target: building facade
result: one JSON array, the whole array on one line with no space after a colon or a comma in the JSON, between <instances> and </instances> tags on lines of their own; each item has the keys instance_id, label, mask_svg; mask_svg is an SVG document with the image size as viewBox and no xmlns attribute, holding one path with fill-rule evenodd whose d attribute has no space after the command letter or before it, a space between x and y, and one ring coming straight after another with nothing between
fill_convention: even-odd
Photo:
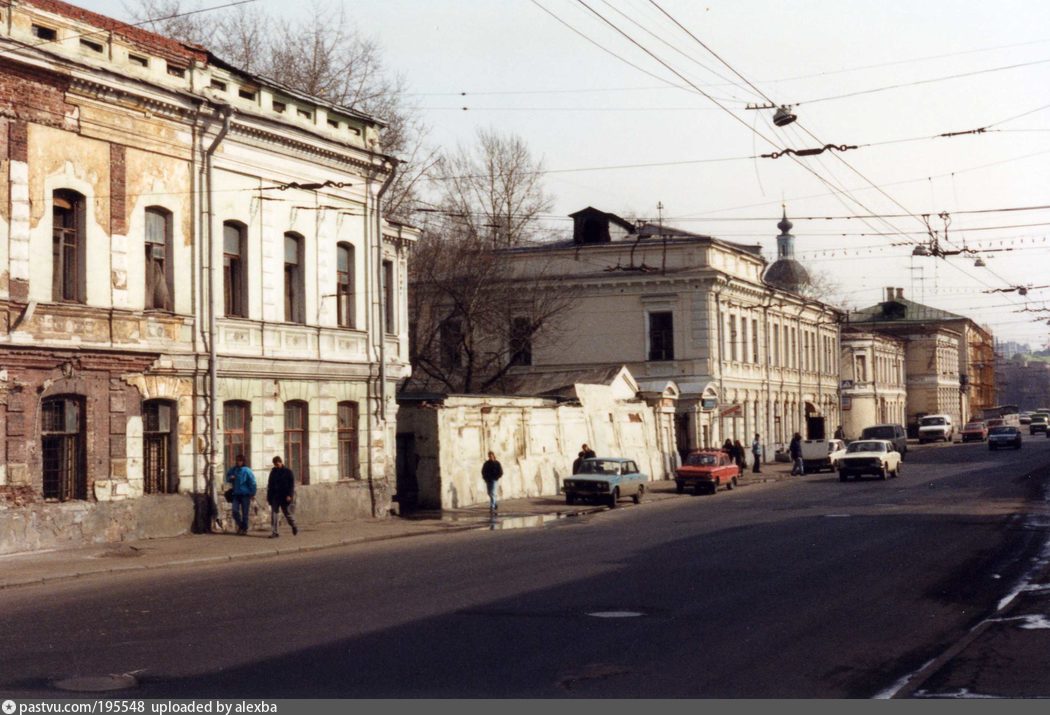
<instances>
[{"instance_id":1,"label":"building facade","mask_svg":"<svg viewBox=\"0 0 1050 715\"><path fill-rule=\"evenodd\" d=\"M749 443L755 433L760 433L770 459L774 448L785 445L795 431L806 432L807 417L823 417L828 425L839 423L839 310L763 280L767 266L758 246L747 246L654 224L635 226L614 215L590 208L575 213L573 240L505 251L520 274L574 287L572 304L562 316L556 342L538 339L529 349L529 364L515 369L535 372L603 365L625 365L639 381L673 379L680 390L676 408L676 440L679 451L719 445L727 438Z\"/></svg>"},{"instance_id":2,"label":"building facade","mask_svg":"<svg viewBox=\"0 0 1050 715\"><path fill-rule=\"evenodd\" d=\"M908 386L909 392L908 425L914 427L922 414L947 413L962 422L981 415L983 410L997 405L994 339L990 331L966 317L911 301L904 297L902 288L886 287L885 301L850 314L849 325L903 338L906 342ZM950 352L956 364L949 366L944 363L945 355ZM955 340L954 348L945 347L944 342L949 337Z\"/></svg>"},{"instance_id":3,"label":"building facade","mask_svg":"<svg viewBox=\"0 0 1050 715\"><path fill-rule=\"evenodd\" d=\"M841 425L846 439L857 439L865 427L884 423L907 424L907 406L906 355L904 339L845 327L841 330Z\"/></svg>"},{"instance_id":4,"label":"building facade","mask_svg":"<svg viewBox=\"0 0 1050 715\"><path fill-rule=\"evenodd\" d=\"M214 516L216 487L236 453L243 453L263 483L272 455L282 455L308 493L312 488L348 515L382 510L391 502L395 411L392 386L407 374L405 259L415 231L382 220L378 202L395 169L378 144L382 126L377 120L240 71L205 52L54 0L13 2L0 32L4 48L0 64L0 168L6 193L0 227L0 487L28 489L42 503L138 501L174 495L193 496L204 521Z\"/></svg>"}]
</instances>

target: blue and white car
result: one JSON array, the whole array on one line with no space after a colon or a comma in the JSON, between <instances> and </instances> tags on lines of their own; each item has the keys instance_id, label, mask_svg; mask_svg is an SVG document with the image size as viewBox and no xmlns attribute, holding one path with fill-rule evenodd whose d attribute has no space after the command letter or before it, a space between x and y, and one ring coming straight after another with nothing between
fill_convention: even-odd
<instances>
[{"instance_id":1,"label":"blue and white car","mask_svg":"<svg viewBox=\"0 0 1050 715\"><path fill-rule=\"evenodd\" d=\"M1018 427L1006 425L992 426L989 430L987 439L989 450L993 451L1001 448L1010 447L1017 449L1022 448L1022 433Z\"/></svg>"},{"instance_id":2,"label":"blue and white car","mask_svg":"<svg viewBox=\"0 0 1050 715\"><path fill-rule=\"evenodd\" d=\"M640 503L643 497L648 479L647 475L641 473L633 459L596 457L586 459L581 462L578 472L564 480L562 490L565 494L566 504L572 505L585 500L606 504L611 508L615 508L620 498L631 497L636 504Z\"/></svg>"}]
</instances>

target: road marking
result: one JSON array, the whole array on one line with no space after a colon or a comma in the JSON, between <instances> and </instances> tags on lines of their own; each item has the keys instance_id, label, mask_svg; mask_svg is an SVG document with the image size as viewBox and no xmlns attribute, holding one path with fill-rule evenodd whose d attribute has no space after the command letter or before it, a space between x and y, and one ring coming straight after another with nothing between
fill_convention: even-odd
<instances>
[{"instance_id":1,"label":"road marking","mask_svg":"<svg viewBox=\"0 0 1050 715\"><path fill-rule=\"evenodd\" d=\"M586 613L589 616L599 618L630 618L643 616L646 614L639 612L622 610L620 611L603 611Z\"/></svg>"}]
</instances>

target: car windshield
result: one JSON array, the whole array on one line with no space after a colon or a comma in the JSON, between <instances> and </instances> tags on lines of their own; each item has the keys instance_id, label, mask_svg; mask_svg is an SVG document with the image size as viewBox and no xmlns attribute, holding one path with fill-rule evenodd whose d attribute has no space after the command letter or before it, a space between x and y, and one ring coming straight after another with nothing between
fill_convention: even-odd
<instances>
[{"instance_id":1,"label":"car windshield","mask_svg":"<svg viewBox=\"0 0 1050 715\"><path fill-rule=\"evenodd\" d=\"M598 474L615 475L620 474L620 463L606 460L585 460L581 465L579 474Z\"/></svg>"},{"instance_id":2,"label":"car windshield","mask_svg":"<svg viewBox=\"0 0 1050 715\"><path fill-rule=\"evenodd\" d=\"M871 439L892 439L894 436L894 431L893 427L887 426L882 427L870 427L863 430L863 437Z\"/></svg>"},{"instance_id":3,"label":"car windshield","mask_svg":"<svg viewBox=\"0 0 1050 715\"><path fill-rule=\"evenodd\" d=\"M686 464L690 466L714 466L718 464L718 460L716 456L712 454L691 454L687 457Z\"/></svg>"},{"instance_id":4,"label":"car windshield","mask_svg":"<svg viewBox=\"0 0 1050 715\"><path fill-rule=\"evenodd\" d=\"M941 426L946 424L944 417L927 417L920 420L920 426Z\"/></svg>"},{"instance_id":5,"label":"car windshield","mask_svg":"<svg viewBox=\"0 0 1050 715\"><path fill-rule=\"evenodd\" d=\"M1049 421L1047 417L1043 415L1036 415L1031 418L1032 423L1033 422L1044 422Z\"/></svg>"},{"instance_id":6,"label":"car windshield","mask_svg":"<svg viewBox=\"0 0 1050 715\"><path fill-rule=\"evenodd\" d=\"M847 448L847 453L868 452L886 452L886 447L885 443L876 441L858 441L850 444Z\"/></svg>"},{"instance_id":7,"label":"car windshield","mask_svg":"<svg viewBox=\"0 0 1050 715\"><path fill-rule=\"evenodd\" d=\"M964 429L971 430L981 430L985 425L981 422L971 422L966 425Z\"/></svg>"},{"instance_id":8,"label":"car windshield","mask_svg":"<svg viewBox=\"0 0 1050 715\"><path fill-rule=\"evenodd\" d=\"M1013 435L1017 433L1017 429L1009 426L997 426L990 429L989 432L990 435Z\"/></svg>"}]
</instances>

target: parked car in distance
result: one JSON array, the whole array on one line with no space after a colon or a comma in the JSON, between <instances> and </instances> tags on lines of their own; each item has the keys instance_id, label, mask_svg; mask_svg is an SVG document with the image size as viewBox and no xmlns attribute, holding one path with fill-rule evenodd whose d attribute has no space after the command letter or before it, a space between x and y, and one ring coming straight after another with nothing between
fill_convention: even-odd
<instances>
[{"instance_id":1,"label":"parked car in distance","mask_svg":"<svg viewBox=\"0 0 1050 715\"><path fill-rule=\"evenodd\" d=\"M676 472L676 492L682 493L689 488L697 494L704 492L714 494L721 485L731 490L735 487L740 476L740 469L725 452L713 450L697 450L690 453Z\"/></svg>"},{"instance_id":2,"label":"parked car in distance","mask_svg":"<svg viewBox=\"0 0 1050 715\"><path fill-rule=\"evenodd\" d=\"M989 428L988 441L989 450L992 451L1006 447L1012 447L1019 450L1022 446L1022 433L1018 427L1006 425L1000 425Z\"/></svg>"},{"instance_id":3,"label":"parked car in distance","mask_svg":"<svg viewBox=\"0 0 1050 715\"><path fill-rule=\"evenodd\" d=\"M918 439L920 444L932 441L943 440L949 442L953 441L954 433L954 426L951 416L946 414L938 414L934 415L928 415L920 418L918 422Z\"/></svg>"},{"instance_id":4,"label":"parked car in distance","mask_svg":"<svg viewBox=\"0 0 1050 715\"><path fill-rule=\"evenodd\" d=\"M818 472L824 470L835 471L837 461L845 449L845 443L838 439L821 439L817 440L804 440L801 445L801 451L805 473Z\"/></svg>"},{"instance_id":5,"label":"parked car in distance","mask_svg":"<svg viewBox=\"0 0 1050 715\"><path fill-rule=\"evenodd\" d=\"M1046 416L1037 413L1031 417L1031 420L1029 426L1029 430L1030 436L1040 432L1046 433L1048 429L1048 420Z\"/></svg>"},{"instance_id":6,"label":"parked car in distance","mask_svg":"<svg viewBox=\"0 0 1050 715\"><path fill-rule=\"evenodd\" d=\"M572 505L581 500L589 500L616 508L619 498L632 497L636 504L641 502L646 488L647 476L639 471L635 462L629 459L597 457L583 460L580 465L579 472L564 480L562 489L566 496L566 504Z\"/></svg>"},{"instance_id":7,"label":"parked car in distance","mask_svg":"<svg viewBox=\"0 0 1050 715\"><path fill-rule=\"evenodd\" d=\"M984 421L971 421L965 425L961 433L961 438L963 442L974 441L984 441L988 435L988 428Z\"/></svg>"},{"instance_id":8,"label":"parked car in distance","mask_svg":"<svg viewBox=\"0 0 1050 715\"><path fill-rule=\"evenodd\" d=\"M862 440L878 440L882 439L890 441L895 449L900 455L901 460L905 459L907 451L907 434L904 427L899 424L882 424L867 427L862 430L861 437Z\"/></svg>"},{"instance_id":9,"label":"parked car in distance","mask_svg":"<svg viewBox=\"0 0 1050 715\"><path fill-rule=\"evenodd\" d=\"M872 475L884 480L889 476L898 477L901 472L901 455L895 448L892 442L882 439L857 440L847 446L845 454L838 460L839 481L846 481L849 477L858 478L864 475Z\"/></svg>"},{"instance_id":10,"label":"parked car in distance","mask_svg":"<svg viewBox=\"0 0 1050 715\"><path fill-rule=\"evenodd\" d=\"M1019 418L1020 424L1025 425L1030 424L1032 415L1033 414L1029 412L1025 412L1020 414Z\"/></svg>"}]
</instances>

